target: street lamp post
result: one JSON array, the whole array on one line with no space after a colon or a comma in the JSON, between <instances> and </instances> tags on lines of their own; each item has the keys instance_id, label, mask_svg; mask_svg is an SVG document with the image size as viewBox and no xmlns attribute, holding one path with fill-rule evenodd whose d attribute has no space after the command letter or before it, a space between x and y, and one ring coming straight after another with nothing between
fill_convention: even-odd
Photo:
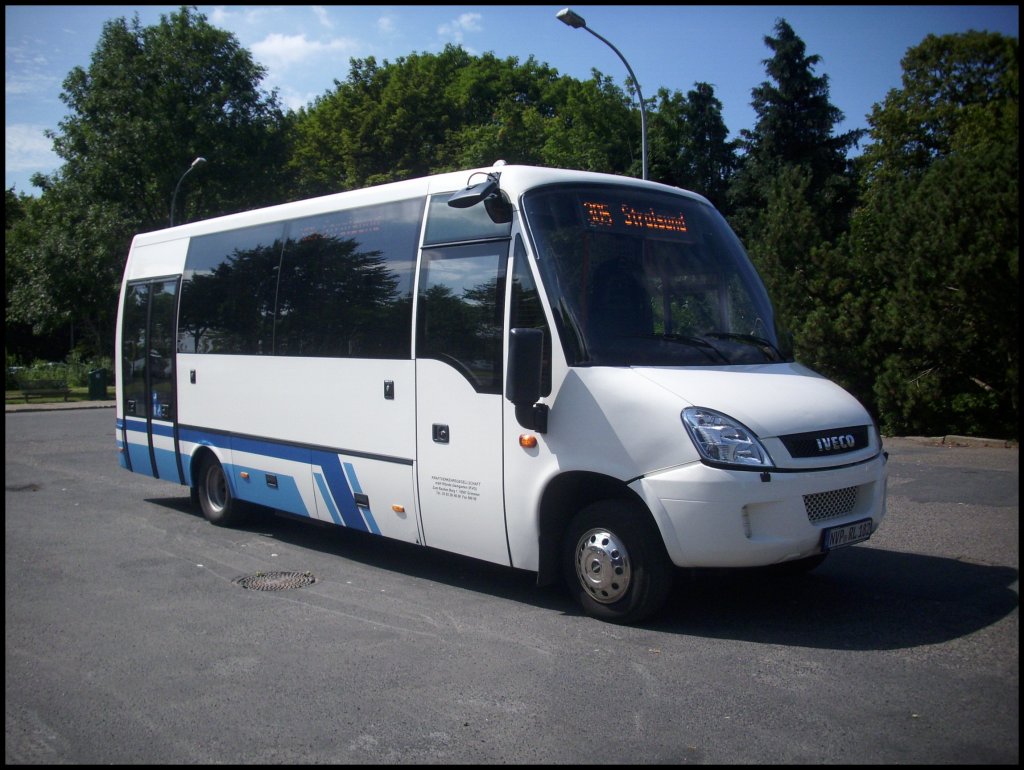
<instances>
[{"instance_id":1,"label":"street lamp post","mask_svg":"<svg viewBox=\"0 0 1024 770\"><path fill-rule=\"evenodd\" d=\"M169 222L169 226L173 226L174 213L177 195L182 182L189 172L201 163L206 162L206 159L202 157L197 157L179 179L173 194L171 204Z\"/></svg>"},{"instance_id":2,"label":"street lamp post","mask_svg":"<svg viewBox=\"0 0 1024 770\"><path fill-rule=\"evenodd\" d=\"M642 179L647 180L648 176L646 110L639 82L628 62L619 50L609 41L588 27L584 19L569 8L564 8L556 14L556 18L571 27L584 29L589 32L610 47L619 57L625 66L635 86L640 105L641 116L642 146Z\"/></svg>"}]
</instances>

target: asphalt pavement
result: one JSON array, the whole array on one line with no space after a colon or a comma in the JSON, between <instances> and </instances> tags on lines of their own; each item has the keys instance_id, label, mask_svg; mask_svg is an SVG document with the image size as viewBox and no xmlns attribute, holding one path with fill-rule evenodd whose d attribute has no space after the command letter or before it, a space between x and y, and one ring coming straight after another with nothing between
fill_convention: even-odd
<instances>
[{"instance_id":1,"label":"asphalt pavement","mask_svg":"<svg viewBox=\"0 0 1024 770\"><path fill-rule=\"evenodd\" d=\"M587 618L560 587L538 588L531 574L340 528L266 514L239 528L212 527L192 505L186 488L118 469L111 402L27 406L37 414L8 414L5 434L5 764L583 764L1014 765L1019 763L1019 469L1017 448L959 448L930 439L889 439L888 516L871 540L837 552L809 576L682 571L664 613L648 623L624 627ZM252 580L305 579L302 583L253 588Z\"/></svg>"}]
</instances>

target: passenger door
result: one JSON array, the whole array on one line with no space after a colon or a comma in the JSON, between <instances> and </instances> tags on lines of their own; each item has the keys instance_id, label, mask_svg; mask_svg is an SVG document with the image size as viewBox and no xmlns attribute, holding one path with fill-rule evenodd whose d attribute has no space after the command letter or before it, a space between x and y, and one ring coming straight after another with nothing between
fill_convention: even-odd
<instances>
[{"instance_id":1,"label":"passenger door","mask_svg":"<svg viewBox=\"0 0 1024 770\"><path fill-rule=\"evenodd\" d=\"M422 528L426 545L502 564L510 564L505 524L502 454L502 393L505 277L510 242L506 239L423 248L417 300L416 379L417 395L417 482Z\"/></svg>"},{"instance_id":2,"label":"passenger door","mask_svg":"<svg viewBox=\"0 0 1024 770\"><path fill-rule=\"evenodd\" d=\"M122 318L122 369L120 386L124 408L120 424L120 437L123 447L122 464L130 470L163 479L184 483L183 472L178 451L176 386L175 381L175 331L179 277L132 283L126 288Z\"/></svg>"}]
</instances>

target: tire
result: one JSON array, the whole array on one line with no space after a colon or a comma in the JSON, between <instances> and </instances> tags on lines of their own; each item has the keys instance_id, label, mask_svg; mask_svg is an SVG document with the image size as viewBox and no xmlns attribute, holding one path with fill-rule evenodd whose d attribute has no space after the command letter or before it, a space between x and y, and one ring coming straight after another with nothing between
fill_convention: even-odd
<instances>
[{"instance_id":1,"label":"tire","mask_svg":"<svg viewBox=\"0 0 1024 770\"><path fill-rule=\"evenodd\" d=\"M673 576L673 568L658 531L646 510L636 503L623 500L605 500L587 506L574 517L566 530L562 555L563 575L570 592L588 616L619 624L634 623L649 617L662 608L670 592Z\"/></svg>"},{"instance_id":2,"label":"tire","mask_svg":"<svg viewBox=\"0 0 1024 770\"><path fill-rule=\"evenodd\" d=\"M212 524L225 527L238 525L247 518L248 510L242 502L233 497L227 478L219 461L211 455L204 460L200 468L197 487L197 494L200 507L205 518Z\"/></svg>"}]
</instances>

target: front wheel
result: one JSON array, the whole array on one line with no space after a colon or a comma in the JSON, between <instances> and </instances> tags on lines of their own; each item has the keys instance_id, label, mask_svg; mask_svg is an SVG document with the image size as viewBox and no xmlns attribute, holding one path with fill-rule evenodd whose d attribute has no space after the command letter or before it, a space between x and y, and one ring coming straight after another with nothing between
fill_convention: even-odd
<instances>
[{"instance_id":1,"label":"front wheel","mask_svg":"<svg viewBox=\"0 0 1024 770\"><path fill-rule=\"evenodd\" d=\"M242 502L233 497L228 480L220 463L215 457L210 456L202 462L198 478L197 493L198 501L204 517L211 523L218 526L233 526L243 522L248 513Z\"/></svg>"},{"instance_id":2,"label":"front wheel","mask_svg":"<svg viewBox=\"0 0 1024 770\"><path fill-rule=\"evenodd\" d=\"M631 623L647 618L663 606L671 587L673 570L659 533L646 511L636 503L620 500L606 500L587 506L574 517L566 532L563 548L563 574L570 591L587 614L598 619L619 623Z\"/></svg>"}]
</instances>

